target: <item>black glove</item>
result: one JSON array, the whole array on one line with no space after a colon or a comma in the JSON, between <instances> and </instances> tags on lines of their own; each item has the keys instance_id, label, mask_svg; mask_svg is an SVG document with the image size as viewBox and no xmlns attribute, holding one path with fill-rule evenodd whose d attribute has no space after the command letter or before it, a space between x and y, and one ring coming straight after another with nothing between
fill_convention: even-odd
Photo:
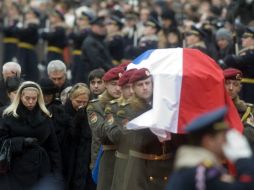
<instances>
[{"instance_id":1,"label":"black glove","mask_svg":"<svg viewBox=\"0 0 254 190\"><path fill-rule=\"evenodd\" d=\"M24 139L24 146L27 147L32 146L38 144L38 139L36 138L28 137Z\"/></svg>"},{"instance_id":2,"label":"black glove","mask_svg":"<svg viewBox=\"0 0 254 190\"><path fill-rule=\"evenodd\" d=\"M80 107L80 109L79 107L75 116L75 120L74 118L75 122L75 125L77 125L81 123L82 123L82 122L85 118L86 116L87 118L86 108L84 107Z\"/></svg>"}]
</instances>

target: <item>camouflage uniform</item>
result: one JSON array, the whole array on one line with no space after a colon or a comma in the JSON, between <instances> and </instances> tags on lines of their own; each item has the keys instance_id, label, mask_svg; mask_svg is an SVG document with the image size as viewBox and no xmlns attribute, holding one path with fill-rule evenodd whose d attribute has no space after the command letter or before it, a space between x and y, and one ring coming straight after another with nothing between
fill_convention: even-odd
<instances>
[{"instance_id":1,"label":"camouflage uniform","mask_svg":"<svg viewBox=\"0 0 254 190\"><path fill-rule=\"evenodd\" d=\"M128 145L130 149L128 162L126 168L124 180L124 184L122 189L127 190L163 190L165 187L167 181L167 177L170 173L172 169L173 159L173 155L174 149L172 140L170 141L160 142L156 136L148 129L141 129L139 130L130 130L128 137ZM137 116L152 108L151 106L141 100L136 98L132 98L130 104L126 105L125 110L130 110L124 112L132 115L134 112ZM121 120L124 122L133 118L128 118L128 115L126 113L126 118ZM119 110L118 115L124 117L124 113L119 112L123 110Z\"/></svg>"},{"instance_id":2,"label":"camouflage uniform","mask_svg":"<svg viewBox=\"0 0 254 190\"><path fill-rule=\"evenodd\" d=\"M116 146L111 142L107 136L105 128L114 124L115 123L114 116L117 111L118 107L117 101L116 100L112 100L105 106L104 115L104 124L96 128L96 132L95 130L96 135L99 139L102 145L103 153L101 157L99 169L99 179L98 181L97 190L109 190L111 189L111 185L114 173L115 157Z\"/></svg>"},{"instance_id":3,"label":"camouflage uniform","mask_svg":"<svg viewBox=\"0 0 254 190\"><path fill-rule=\"evenodd\" d=\"M90 168L93 169L97 156L101 143L99 138L96 134L96 129L104 124L104 112L106 103L113 99L107 94L109 93L105 92L101 95L100 95L98 99L91 100L88 105L87 108L87 110L89 125L91 128L92 132L92 136L91 155L91 163Z\"/></svg>"},{"instance_id":4,"label":"camouflage uniform","mask_svg":"<svg viewBox=\"0 0 254 190\"><path fill-rule=\"evenodd\" d=\"M233 100L236 107L243 123L244 127L243 134L245 135L249 142L251 146L252 150L254 150L254 128L253 111L254 105L252 104L247 103L242 100L239 99L239 97L237 97Z\"/></svg>"},{"instance_id":5,"label":"camouflage uniform","mask_svg":"<svg viewBox=\"0 0 254 190\"><path fill-rule=\"evenodd\" d=\"M114 157L116 147L108 140L104 131L105 120L106 118L105 112L107 105L107 103L111 101L112 99L107 92L106 90L102 95L99 96L99 99L95 100L88 105L87 110L88 115L89 119L89 124L92 130L92 145L91 150L92 148L91 159L91 168L93 168L97 157L100 145L102 145L103 151L103 153L101 157L99 168L99 176L97 186L97 190L110 190L113 173L113 169L115 156Z\"/></svg>"},{"instance_id":6,"label":"camouflage uniform","mask_svg":"<svg viewBox=\"0 0 254 190\"><path fill-rule=\"evenodd\" d=\"M122 189L123 187L124 176L128 158L128 153L129 151L127 139L129 137L127 129L126 131L123 126L128 122L128 118L133 118L135 117L135 113L130 110L128 104L129 104L125 99L121 98L114 102L116 103L111 104L112 110L111 115L112 116L108 117L110 122L106 122L108 123L105 127L106 132L108 137L116 146L117 150L115 154L116 159L115 162L114 170L114 174L112 182L111 190L115 190Z\"/></svg>"}]
</instances>

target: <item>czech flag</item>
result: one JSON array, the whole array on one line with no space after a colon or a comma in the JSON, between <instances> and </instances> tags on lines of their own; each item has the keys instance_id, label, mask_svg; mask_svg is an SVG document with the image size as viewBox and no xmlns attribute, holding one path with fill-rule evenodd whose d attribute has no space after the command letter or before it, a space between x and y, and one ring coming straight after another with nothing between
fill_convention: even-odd
<instances>
[{"instance_id":1,"label":"czech flag","mask_svg":"<svg viewBox=\"0 0 254 190\"><path fill-rule=\"evenodd\" d=\"M144 128L150 128L150 130L160 138L165 139L170 139L170 133L184 133L184 127L193 119L199 115L216 108L226 105L228 108L227 120L231 127L236 129L242 132L243 126L237 111L231 99L226 92L224 85L224 78L223 71L213 59L200 51L195 49L181 48L173 48L171 49L159 49L146 51L129 64L127 69L138 68L148 68L153 76L153 104L152 109L144 113L138 117L130 121L127 126L128 129L138 130Z\"/></svg>"}]
</instances>

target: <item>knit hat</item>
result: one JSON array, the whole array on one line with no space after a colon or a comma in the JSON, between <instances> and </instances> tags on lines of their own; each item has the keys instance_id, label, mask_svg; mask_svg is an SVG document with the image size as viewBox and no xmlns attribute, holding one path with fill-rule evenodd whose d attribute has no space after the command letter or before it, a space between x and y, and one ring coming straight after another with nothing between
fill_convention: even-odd
<instances>
[{"instance_id":1,"label":"knit hat","mask_svg":"<svg viewBox=\"0 0 254 190\"><path fill-rule=\"evenodd\" d=\"M230 31L224 28L220 28L216 33L216 39L217 41L223 39L227 40L228 42L232 41L232 37Z\"/></svg>"}]
</instances>

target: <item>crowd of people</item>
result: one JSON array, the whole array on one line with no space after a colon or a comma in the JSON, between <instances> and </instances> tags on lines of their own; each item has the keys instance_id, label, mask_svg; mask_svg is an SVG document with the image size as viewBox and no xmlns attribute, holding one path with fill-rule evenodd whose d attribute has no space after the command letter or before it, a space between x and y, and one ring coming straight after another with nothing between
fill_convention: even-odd
<instances>
[{"instance_id":1,"label":"crowd of people","mask_svg":"<svg viewBox=\"0 0 254 190\"><path fill-rule=\"evenodd\" d=\"M98 67L107 70L125 60L132 60L147 49L183 47L197 48L211 56L223 69L229 64L224 61L229 54L242 55L253 49L253 12L254 7L251 1L240 0L224 1L202 1L198 0L192 1L185 0L179 1L168 0L162 1L97 1L92 2L82 1L70 1L33 0L29 1L2 1L0 5L2 10L1 20L1 32L3 36L3 63L15 60L23 67L23 77L27 80L38 81L43 74L41 70L52 60L63 60L71 71L71 83L86 82L90 71ZM38 69L40 67L40 76Z\"/></svg>"},{"instance_id":2,"label":"crowd of people","mask_svg":"<svg viewBox=\"0 0 254 190\"><path fill-rule=\"evenodd\" d=\"M104 190L134 190L195 189L199 190L212 189L254 189L254 170L252 154L254 147L254 71L252 66L254 59L254 3L250 0L205 0L112 1L81 1L41 0L9 1L0 1L1 14L0 19L0 26L2 53L2 78L0 82L0 143L2 147L10 142L10 158L8 167L2 168L0 159L0 187L4 189L17 190L29 189ZM170 140L161 141L150 129L126 130L127 123L152 108L153 88L153 77L148 69L144 68L127 70L128 64L146 50L162 48L179 48L196 48L215 60L224 73L226 90L233 102L244 126L243 134L230 130L224 118L227 113L227 107L218 108L200 116L186 127L186 134L173 134ZM236 166L237 174L231 171L232 162ZM231 164L225 163L225 159L231 161ZM234 144L237 138L239 145Z\"/></svg>"}]
</instances>

